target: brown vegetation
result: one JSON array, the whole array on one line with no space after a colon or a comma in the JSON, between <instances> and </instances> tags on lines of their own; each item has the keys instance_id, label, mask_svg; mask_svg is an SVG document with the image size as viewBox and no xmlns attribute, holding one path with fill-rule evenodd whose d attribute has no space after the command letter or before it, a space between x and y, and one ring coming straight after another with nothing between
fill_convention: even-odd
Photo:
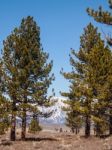
<instances>
[{"instance_id":1,"label":"brown vegetation","mask_svg":"<svg viewBox=\"0 0 112 150\"><path fill-rule=\"evenodd\" d=\"M9 133L5 134L7 135L2 135L0 138L0 150L60 150L88 150L112 150L112 137L103 138L99 138L92 136L86 139L86 138L80 135L76 135L71 133L72 132L59 132L53 131L55 132L47 131L43 131L36 134L27 133L27 137L25 141L21 141L20 137L20 135L21 137L19 129L17 132L17 140L14 142L10 141L8 137L9 137Z\"/></svg>"}]
</instances>

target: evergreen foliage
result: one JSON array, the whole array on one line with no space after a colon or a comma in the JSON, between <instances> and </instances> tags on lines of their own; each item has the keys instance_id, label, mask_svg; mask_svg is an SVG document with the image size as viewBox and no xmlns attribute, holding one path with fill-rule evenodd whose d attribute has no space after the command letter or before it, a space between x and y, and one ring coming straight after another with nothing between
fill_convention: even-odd
<instances>
[{"instance_id":1,"label":"evergreen foliage","mask_svg":"<svg viewBox=\"0 0 112 150\"><path fill-rule=\"evenodd\" d=\"M4 70L4 76L5 80L6 92L9 96L12 103L12 116L11 139L15 141L15 138L16 116L18 116L22 118L22 128L21 137L24 141L25 137L26 129L26 122L27 112L31 113L35 113L35 107L37 107L36 112L39 115L43 115L43 113L39 111L38 106L43 106L47 107L51 105L50 101L47 97L47 91L51 83L54 79L54 75L50 73L53 65L53 62L48 62L49 55L45 52L44 52L40 42L40 29L37 25L35 21L34 22L33 17L28 16L27 18L23 18L20 27L14 29L13 31L7 38L4 42L3 54Z\"/></svg>"},{"instance_id":2,"label":"evergreen foliage","mask_svg":"<svg viewBox=\"0 0 112 150\"><path fill-rule=\"evenodd\" d=\"M107 114L108 114L110 122L109 120L109 132L112 136L112 54L110 54L111 56L111 61L109 58L108 63L110 60L110 67L108 67L108 70L110 70L104 86L100 89L102 89L102 92L100 92L100 95L103 95L100 97L102 97L108 100ZM109 26L112 26L112 16L111 12L103 10L102 6L100 6L98 10L96 10L88 8L87 10L88 14L94 18L94 20L100 23L105 24ZM110 36L106 36L107 44L108 42L109 46L112 46L112 40L111 36L109 37ZM112 0L107 1L109 2L109 7L111 11L112 8Z\"/></svg>"},{"instance_id":3,"label":"evergreen foliage","mask_svg":"<svg viewBox=\"0 0 112 150\"><path fill-rule=\"evenodd\" d=\"M107 79L109 72L108 68L109 68L110 63L111 55L109 48L104 46L104 41L102 41L100 35L97 31L97 28L93 28L95 27L90 23L84 30L84 32L80 39L80 48L78 52L77 53L73 50L71 50L70 61L70 62L72 66L72 72L66 73L62 71L63 72L61 72L64 77L70 81L70 89L68 93L61 93L63 97L64 96L68 97L68 101L65 102L69 105L68 109L65 109L65 111L69 112L67 118L68 116L67 121L72 122L75 120L82 119L85 125L85 133L86 137L90 136L91 122L91 121L95 121L95 125L98 119L101 125L101 122L105 122L104 115L106 112L107 101L104 99L100 97L101 89L102 85L103 86ZM70 116L74 113L74 117L76 117L76 119ZM79 123L76 121L76 125L77 124ZM97 102L94 101L97 100Z\"/></svg>"},{"instance_id":4,"label":"evergreen foliage","mask_svg":"<svg viewBox=\"0 0 112 150\"><path fill-rule=\"evenodd\" d=\"M10 103L3 95L4 87L3 72L3 64L1 59L0 62L0 134L4 134L5 132L9 127L10 123L9 116L8 117L10 110Z\"/></svg>"},{"instance_id":5,"label":"evergreen foliage","mask_svg":"<svg viewBox=\"0 0 112 150\"><path fill-rule=\"evenodd\" d=\"M37 118L33 118L31 121L29 128L29 131L30 133L34 133L38 132L42 130L42 128L39 124L39 120Z\"/></svg>"},{"instance_id":6,"label":"evergreen foliage","mask_svg":"<svg viewBox=\"0 0 112 150\"><path fill-rule=\"evenodd\" d=\"M0 96L0 135L5 133L5 131L7 131L10 125L9 115L10 109L10 103L9 103L7 99L6 101L6 98L2 96Z\"/></svg>"}]
</instances>

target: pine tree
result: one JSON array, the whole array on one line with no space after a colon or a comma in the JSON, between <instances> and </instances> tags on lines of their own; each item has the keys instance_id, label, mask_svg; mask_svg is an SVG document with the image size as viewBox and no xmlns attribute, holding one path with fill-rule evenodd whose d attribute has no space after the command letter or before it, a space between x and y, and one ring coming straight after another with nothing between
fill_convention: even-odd
<instances>
[{"instance_id":1,"label":"pine tree","mask_svg":"<svg viewBox=\"0 0 112 150\"><path fill-rule=\"evenodd\" d=\"M78 53L72 50L72 56L70 56L70 62L74 70L70 73L66 73L62 72L63 76L67 79L69 79L70 83L71 83L69 93L62 93L62 96L64 96L68 97L69 101L67 101L67 105L68 104L70 108L67 108L66 111L68 111L67 122L68 120L70 124L77 120L82 118L85 124L85 134L87 138L90 134L91 125L91 121L95 121L94 122L98 129L97 134L102 134L101 130L103 129L104 123L106 128L107 126L107 121L106 117L107 111L106 112L107 104L108 102L106 98L102 98L101 93L102 89L105 85L105 83L108 79L108 75L110 74L109 70L111 57L111 53L108 47L105 47L104 43L105 42L101 40L100 35L101 34L97 33L97 28L93 28L95 27L90 23L84 31L84 33L81 37L80 45L80 49ZM97 102L94 101L97 100ZM76 124L78 124L77 121Z\"/></svg>"},{"instance_id":2,"label":"pine tree","mask_svg":"<svg viewBox=\"0 0 112 150\"><path fill-rule=\"evenodd\" d=\"M94 18L94 20L100 23L105 24L109 26L112 26L112 17L111 12L103 10L103 9L100 5L99 10L96 10L96 11L92 9L88 8L87 10L88 14ZM108 109L110 110L109 117L110 115L110 117L109 121L110 119L109 127L110 125L109 129L110 127L109 132L111 136L112 132L112 110L111 112L112 106L112 85L111 87L112 83L112 66L110 66L110 69L109 67L111 73L109 74L108 81L105 83L106 85L105 87L107 88L104 90L108 91L107 97L109 101ZM112 38L107 36L106 37L107 42L111 47L112 45ZM107 1L109 2L109 8L112 9L112 0ZM108 84L108 87L107 85Z\"/></svg>"},{"instance_id":3,"label":"pine tree","mask_svg":"<svg viewBox=\"0 0 112 150\"><path fill-rule=\"evenodd\" d=\"M3 51L3 78L5 87L4 90L6 95L9 96L11 103L10 109L11 109L10 113L11 117L11 126L10 139L14 141L16 137L15 132L16 134L16 119L17 111L17 107L19 100L19 96L18 92L19 88L18 75L19 71L18 66L18 61L17 56L18 58L19 45L17 48L17 44L19 44L19 40L18 40L16 35L17 29L15 29L7 38L3 43L4 44ZM18 37L19 39L19 36Z\"/></svg>"},{"instance_id":4,"label":"pine tree","mask_svg":"<svg viewBox=\"0 0 112 150\"><path fill-rule=\"evenodd\" d=\"M112 25L112 17L111 12L107 11L104 11L102 8L102 6L99 6L99 10L96 11L92 9L88 8L87 9L87 13L95 19L95 21L108 25ZM109 6L111 10L112 8L112 0L109 0Z\"/></svg>"},{"instance_id":5,"label":"pine tree","mask_svg":"<svg viewBox=\"0 0 112 150\"><path fill-rule=\"evenodd\" d=\"M37 107L36 112L39 115L44 115L43 113L39 111L38 106L43 106L48 107L51 103L49 99L47 97L47 91L51 83L54 78L54 74L50 74L52 68L53 62L48 63L48 60L49 56L45 51L44 53L40 42L40 29L37 25L35 21L34 22L33 17L28 16L27 18L23 19L19 28L15 28L11 35L7 37L6 41L4 43L4 53L3 51L4 69L5 75L7 94L9 95L12 102L12 126L11 130L13 130L13 135L15 135L16 117L17 114L22 120L22 128L21 137L24 141L26 133L26 122L27 112L30 113L35 113L35 107ZM16 139L14 138L16 137L12 138L10 139Z\"/></svg>"},{"instance_id":6,"label":"pine tree","mask_svg":"<svg viewBox=\"0 0 112 150\"><path fill-rule=\"evenodd\" d=\"M104 42L103 41L99 41L92 50L89 56L89 59L90 65L92 68L91 80L93 85L94 100L96 101L93 101L93 113L94 111L93 119L96 124L96 133L97 135L104 134L104 131L109 128L107 128L108 124L108 119L107 115L108 109L108 100L106 96L107 93L105 93L105 84L108 80L108 77L110 73L109 69L110 69L111 56L111 52L109 48L110 47L105 46Z\"/></svg>"},{"instance_id":7,"label":"pine tree","mask_svg":"<svg viewBox=\"0 0 112 150\"><path fill-rule=\"evenodd\" d=\"M33 117L30 124L29 129L30 134L31 133L35 133L41 131L42 129L43 128L39 125L39 121L37 117L35 116L33 116Z\"/></svg>"},{"instance_id":8,"label":"pine tree","mask_svg":"<svg viewBox=\"0 0 112 150\"><path fill-rule=\"evenodd\" d=\"M4 134L7 129L8 129L10 123L9 118L10 104L11 103L7 100L9 99L7 99L3 96L4 88L3 72L3 64L1 59L0 62L0 134Z\"/></svg>"},{"instance_id":9,"label":"pine tree","mask_svg":"<svg viewBox=\"0 0 112 150\"><path fill-rule=\"evenodd\" d=\"M78 77L74 71L67 73L63 72L63 71L62 69L61 73L64 77L65 78L71 83L69 92L61 92L61 95L68 98L66 99L68 100L64 101L65 105L67 105L67 107L63 107L63 109L66 113L67 117L66 118L66 125L70 127L72 132L74 133L74 129L75 130L77 134L77 129L81 127L82 125L81 119L82 121L82 119L80 111L80 93L81 95L79 88L79 80L78 82L79 75ZM73 64L72 62L74 61L72 61L71 64ZM69 60L71 61L71 59Z\"/></svg>"},{"instance_id":10,"label":"pine tree","mask_svg":"<svg viewBox=\"0 0 112 150\"><path fill-rule=\"evenodd\" d=\"M70 56L70 62L73 68L73 71L69 73L66 73L62 72L63 76L70 81L71 84L70 89L68 93L61 93L62 95L68 97L68 99L66 103L69 105L69 108L65 110L68 111L68 120L72 120L68 122L72 122L73 121L73 117L70 116L70 114L74 113L74 118L75 116L83 120L85 124L85 133L86 137L90 136L91 122L92 119L95 114L95 109L94 98L95 100L97 93L96 82L97 76L95 79L95 75L97 75L94 71L95 67L96 67L94 63L90 63L96 61L96 56L94 55L92 55L95 50L97 52L96 44L98 46L98 50L101 52L103 47L104 50L104 44L100 37L100 35L101 34L97 33L97 28L93 28L95 27L90 23L84 30L84 34L81 37L80 44L80 48L78 53L76 53L73 49L72 52L72 56ZM97 57L101 58L101 60L103 56L98 53ZM99 60L100 62L99 58L96 63L99 64ZM100 67L99 65L99 69L101 67L102 69L102 63ZM101 77L100 73L99 75L99 79ZM103 44L102 47L101 46L100 48L101 44Z\"/></svg>"},{"instance_id":11,"label":"pine tree","mask_svg":"<svg viewBox=\"0 0 112 150\"><path fill-rule=\"evenodd\" d=\"M10 125L9 115L10 109L10 103L4 96L0 95L0 135L5 133L6 129L7 131Z\"/></svg>"},{"instance_id":12,"label":"pine tree","mask_svg":"<svg viewBox=\"0 0 112 150\"><path fill-rule=\"evenodd\" d=\"M77 134L78 134L80 130L81 126L82 128L82 123L83 123L82 119L78 112L76 114L76 111L71 112L73 111L71 111L67 113L68 118L67 116L66 121L66 125L71 128L72 133L76 132L74 133Z\"/></svg>"}]
</instances>

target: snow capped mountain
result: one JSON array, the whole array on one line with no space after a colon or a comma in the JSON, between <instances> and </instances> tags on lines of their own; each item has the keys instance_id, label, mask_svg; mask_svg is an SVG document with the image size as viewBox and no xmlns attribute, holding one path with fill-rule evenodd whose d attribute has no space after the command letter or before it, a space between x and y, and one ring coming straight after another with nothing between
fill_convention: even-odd
<instances>
[{"instance_id":1,"label":"snow capped mountain","mask_svg":"<svg viewBox=\"0 0 112 150\"><path fill-rule=\"evenodd\" d=\"M47 108L43 107L38 108L41 110L39 111L42 111L44 113L53 111L52 115L48 118L39 118L40 123L45 124L57 124L61 125L59 124L64 124L65 122L66 113L62 110L62 107L66 107L68 106L64 103L63 102L67 99L60 97L54 97L50 100L54 102L55 102L53 106ZM21 118L17 117L16 116L17 123L20 124L21 122ZM28 115L27 118L27 123L30 123L31 119Z\"/></svg>"},{"instance_id":2,"label":"snow capped mountain","mask_svg":"<svg viewBox=\"0 0 112 150\"><path fill-rule=\"evenodd\" d=\"M49 108L45 109L44 107L42 110L44 112L53 110L53 114L48 118L40 118L40 122L45 123L47 123L50 124L48 123L53 124L64 124L65 122L66 113L62 110L63 105L65 108L66 106L66 104L62 103L67 99L65 99L61 97L54 97L50 100L56 101L54 105Z\"/></svg>"}]
</instances>

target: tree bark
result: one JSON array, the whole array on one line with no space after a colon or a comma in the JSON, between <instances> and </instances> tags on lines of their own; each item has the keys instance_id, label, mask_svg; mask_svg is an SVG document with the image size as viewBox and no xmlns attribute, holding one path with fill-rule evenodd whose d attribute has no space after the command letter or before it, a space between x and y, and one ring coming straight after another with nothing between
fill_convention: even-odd
<instances>
[{"instance_id":1,"label":"tree bark","mask_svg":"<svg viewBox=\"0 0 112 150\"><path fill-rule=\"evenodd\" d=\"M10 135L10 139L11 141L15 141L16 139L16 119L15 115L12 114L11 123L11 128Z\"/></svg>"},{"instance_id":2,"label":"tree bark","mask_svg":"<svg viewBox=\"0 0 112 150\"><path fill-rule=\"evenodd\" d=\"M22 121L22 125L21 138L23 140L25 140L26 136L26 107L27 101L27 97L28 96L24 95L24 101L23 104L24 104L23 108L24 106L23 110Z\"/></svg>"},{"instance_id":3,"label":"tree bark","mask_svg":"<svg viewBox=\"0 0 112 150\"><path fill-rule=\"evenodd\" d=\"M77 136L78 132L78 128L76 126L76 132L75 132Z\"/></svg>"},{"instance_id":4,"label":"tree bark","mask_svg":"<svg viewBox=\"0 0 112 150\"><path fill-rule=\"evenodd\" d=\"M21 139L24 140L25 140L26 136L26 109L25 112L23 112L22 125L22 126Z\"/></svg>"},{"instance_id":5,"label":"tree bark","mask_svg":"<svg viewBox=\"0 0 112 150\"><path fill-rule=\"evenodd\" d=\"M71 128L72 133L74 133L74 127Z\"/></svg>"},{"instance_id":6,"label":"tree bark","mask_svg":"<svg viewBox=\"0 0 112 150\"><path fill-rule=\"evenodd\" d=\"M88 116L86 116L85 125L85 136L88 137L90 136L90 130L91 126L90 117Z\"/></svg>"},{"instance_id":7,"label":"tree bark","mask_svg":"<svg viewBox=\"0 0 112 150\"><path fill-rule=\"evenodd\" d=\"M16 109L16 105L15 102L13 102L12 107L12 114L11 121L11 125L10 138L11 141L15 141L16 139L16 117L15 113Z\"/></svg>"},{"instance_id":8,"label":"tree bark","mask_svg":"<svg viewBox=\"0 0 112 150\"><path fill-rule=\"evenodd\" d=\"M99 123L97 123L96 126L96 135L97 137L101 136L101 127Z\"/></svg>"}]
</instances>

